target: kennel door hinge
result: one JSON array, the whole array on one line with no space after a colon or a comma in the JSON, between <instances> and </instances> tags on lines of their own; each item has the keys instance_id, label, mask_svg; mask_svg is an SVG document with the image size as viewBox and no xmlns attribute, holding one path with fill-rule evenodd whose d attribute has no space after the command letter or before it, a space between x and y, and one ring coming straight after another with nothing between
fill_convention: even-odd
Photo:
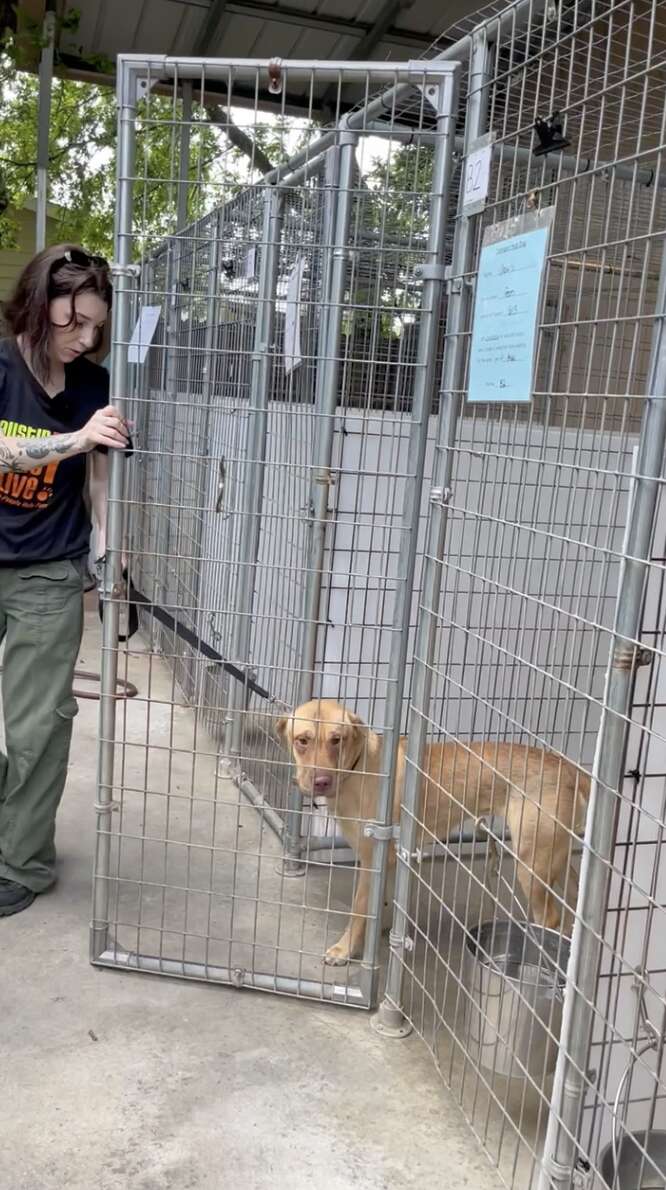
<instances>
[{"instance_id":1,"label":"kennel door hinge","mask_svg":"<svg viewBox=\"0 0 666 1190\"><path fill-rule=\"evenodd\" d=\"M121 807L119 802L111 800L107 802L103 802L97 801L93 804L93 808L96 814L101 815L106 814L110 814L114 812L119 812Z\"/></svg>"},{"instance_id":2,"label":"kennel door hinge","mask_svg":"<svg viewBox=\"0 0 666 1190\"><path fill-rule=\"evenodd\" d=\"M626 670L630 670L651 664L653 659L653 652L649 649L640 647L630 644L619 644L615 650L613 658L613 667L617 669Z\"/></svg>"},{"instance_id":3,"label":"kennel door hinge","mask_svg":"<svg viewBox=\"0 0 666 1190\"><path fill-rule=\"evenodd\" d=\"M396 824L387 825L376 822L367 822L364 828L364 833L365 837L372 838L378 841L397 840L399 836L399 826Z\"/></svg>"}]
</instances>

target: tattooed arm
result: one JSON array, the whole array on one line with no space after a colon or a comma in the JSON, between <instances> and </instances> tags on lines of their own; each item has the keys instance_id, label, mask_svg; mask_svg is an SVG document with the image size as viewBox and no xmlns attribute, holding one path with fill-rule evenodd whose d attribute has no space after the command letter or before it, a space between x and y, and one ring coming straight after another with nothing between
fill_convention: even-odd
<instances>
[{"instance_id":1,"label":"tattooed arm","mask_svg":"<svg viewBox=\"0 0 666 1190\"><path fill-rule=\"evenodd\" d=\"M0 436L0 473L12 472L17 473L27 472L37 467L93 450L97 446L105 446L109 448L125 448L129 439L125 422L117 410L110 406L96 412L83 429L67 434L57 434L38 439L12 438Z\"/></svg>"},{"instance_id":2,"label":"tattooed arm","mask_svg":"<svg viewBox=\"0 0 666 1190\"><path fill-rule=\"evenodd\" d=\"M89 492L93 526L95 534L95 557L100 558L106 553L106 528L108 485L108 456L95 451L91 456L89 462L88 488Z\"/></svg>"}]
</instances>

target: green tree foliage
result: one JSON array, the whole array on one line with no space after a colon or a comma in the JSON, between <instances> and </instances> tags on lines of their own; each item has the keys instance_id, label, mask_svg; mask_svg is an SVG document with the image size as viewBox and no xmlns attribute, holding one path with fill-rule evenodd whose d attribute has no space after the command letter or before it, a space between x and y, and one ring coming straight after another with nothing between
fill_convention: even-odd
<instances>
[{"instance_id":1,"label":"green tree foliage","mask_svg":"<svg viewBox=\"0 0 666 1190\"><path fill-rule=\"evenodd\" d=\"M53 84L49 147L49 199L61 208L58 237L84 244L89 250L109 255L112 251L116 188L117 113L115 95L111 88L55 78ZM140 103L137 111L134 209L136 213L137 251L146 244L146 233L153 244L174 228L177 208L181 103L168 96L153 94ZM7 37L0 52L0 245L11 246L14 229L6 208L19 206L36 194L38 106L38 81L34 74L17 69L14 43ZM223 128L212 124L205 109L195 104L191 129L187 197L188 220L192 220L224 201L261 174L252 159L230 144ZM274 165L287 159L306 131L292 121L269 118L260 123L241 111L232 117L247 122L252 138Z\"/></svg>"},{"instance_id":2,"label":"green tree foliage","mask_svg":"<svg viewBox=\"0 0 666 1190\"><path fill-rule=\"evenodd\" d=\"M366 276L361 276L355 288L353 307L345 322L345 333L361 342L370 337L385 341L401 337L405 328L413 324L420 301L421 288L414 271L422 260L428 237L433 158L432 148L416 145L392 146L388 155L378 154L365 170L360 194L363 227L381 248L370 248L369 257L376 263Z\"/></svg>"}]
</instances>

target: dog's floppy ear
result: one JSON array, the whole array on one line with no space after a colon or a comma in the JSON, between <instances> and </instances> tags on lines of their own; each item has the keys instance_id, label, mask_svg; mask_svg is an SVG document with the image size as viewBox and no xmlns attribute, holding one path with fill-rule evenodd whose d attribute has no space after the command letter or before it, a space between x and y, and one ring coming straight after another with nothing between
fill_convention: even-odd
<instances>
[{"instance_id":1,"label":"dog's floppy ear","mask_svg":"<svg viewBox=\"0 0 666 1190\"><path fill-rule=\"evenodd\" d=\"M347 711L348 721L353 725L355 735L361 747L363 753L367 755L375 755L379 749L379 737L359 715L351 711Z\"/></svg>"},{"instance_id":2,"label":"dog's floppy ear","mask_svg":"<svg viewBox=\"0 0 666 1190\"><path fill-rule=\"evenodd\" d=\"M286 745L288 741L287 739L289 719L287 716L282 716L275 721L275 733L277 737L283 745Z\"/></svg>"},{"instance_id":3,"label":"dog's floppy ear","mask_svg":"<svg viewBox=\"0 0 666 1190\"><path fill-rule=\"evenodd\" d=\"M353 733L354 737L361 749L365 751L370 733L370 729L363 719L356 713L347 710L346 713L348 722L353 726Z\"/></svg>"},{"instance_id":4,"label":"dog's floppy ear","mask_svg":"<svg viewBox=\"0 0 666 1190\"><path fill-rule=\"evenodd\" d=\"M363 731L367 731L368 727L362 718L357 714L348 710L347 713L348 720L356 727Z\"/></svg>"}]
</instances>

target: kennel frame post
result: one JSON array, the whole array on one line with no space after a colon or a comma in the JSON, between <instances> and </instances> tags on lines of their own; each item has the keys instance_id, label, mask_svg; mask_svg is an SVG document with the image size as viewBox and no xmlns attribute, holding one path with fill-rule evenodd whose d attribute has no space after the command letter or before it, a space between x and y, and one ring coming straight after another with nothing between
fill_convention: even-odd
<instances>
[{"instance_id":1,"label":"kennel frame post","mask_svg":"<svg viewBox=\"0 0 666 1190\"><path fill-rule=\"evenodd\" d=\"M333 451L340 368L339 348L341 336L343 306L350 258L349 237L352 207L355 155L359 137L343 127L337 133L337 143L330 170L330 182L333 199L330 222L332 232L328 264L324 272L325 289L322 305L321 339L318 355L323 364L319 369L315 397L315 416L318 422L316 459L312 474L308 506L309 536L307 555L307 577L303 601L303 629L299 704L308 701L313 695L321 610L321 598L327 535L330 521L329 494L335 479L331 469ZM286 876L301 876L306 873L302 857L302 795L292 780L288 793L284 836L282 869Z\"/></svg>"},{"instance_id":2,"label":"kennel frame post","mask_svg":"<svg viewBox=\"0 0 666 1190\"><path fill-rule=\"evenodd\" d=\"M378 798L373 871L370 885L362 973L369 1004L375 1005L379 975L379 952L389 849L395 844L387 829L392 826L394 796L402 722L404 692L421 508L421 496L430 418L435 386L435 365L446 274L444 259L454 159L455 129L459 98L460 63L442 63L440 82L425 86L425 97L436 113L437 139L435 143L429 209L428 243L423 263L416 267L416 274L422 281L418 343L408 451L410 474L405 480L395 605L392 628L395 644L391 651L387 687L383 749L383 774Z\"/></svg>"},{"instance_id":3,"label":"kennel frame post","mask_svg":"<svg viewBox=\"0 0 666 1190\"><path fill-rule=\"evenodd\" d=\"M240 514L243 527L233 619L234 626L232 657L236 666L249 677L253 604L255 591L254 572L259 552L270 391L273 364L272 355L283 207L282 195L275 186L268 186L264 192L263 218L257 312L254 334L249 398L251 413L247 452L251 472L243 491L243 505ZM225 750L235 781L242 783L243 716L247 708L247 687L233 680L230 684L228 711L228 747L225 740Z\"/></svg>"},{"instance_id":4,"label":"kennel frame post","mask_svg":"<svg viewBox=\"0 0 666 1190\"><path fill-rule=\"evenodd\" d=\"M206 300L206 324L203 350L204 356L202 371L202 398L204 403L207 445L210 453L211 441L212 402L214 394L215 360L215 347L217 331L218 287L218 277L220 264L221 212L219 208L214 214L212 221ZM219 466L219 460L211 455L210 460L214 467ZM200 680L202 688L205 688L205 669Z\"/></svg>"},{"instance_id":5,"label":"kennel frame post","mask_svg":"<svg viewBox=\"0 0 666 1190\"><path fill-rule=\"evenodd\" d=\"M331 472L340 367L339 349L342 321L342 310L350 256L348 243L352 206L355 150L358 142L356 134L340 130L334 155L330 183L334 197L330 259L325 274L326 287L322 305L321 344L318 354L323 363L319 371L315 397L315 415L318 421L317 452L311 481L309 500L310 534L307 575L303 614L304 627L299 704L313 697L324 559L329 516L329 491L335 479Z\"/></svg>"},{"instance_id":6,"label":"kennel frame post","mask_svg":"<svg viewBox=\"0 0 666 1190\"><path fill-rule=\"evenodd\" d=\"M172 339L176 342L179 330L177 311L181 280L182 245L180 238L173 235L169 237L165 272L164 313L164 394L160 400L160 421L163 434L169 425L169 418L174 417L178 402L178 374L179 352L168 351L168 344ZM168 608L174 601L170 584L169 561L172 556L171 541L175 528L166 513L169 496L161 494L169 491L173 478L173 466L174 452L164 454L170 462L169 468L164 468L160 477L160 500L159 531L157 536L156 581L161 584L161 603ZM159 627L155 637L159 652L164 653L165 628ZM174 640L173 646L174 654L178 643ZM166 651L171 652L171 644Z\"/></svg>"},{"instance_id":7,"label":"kennel frame post","mask_svg":"<svg viewBox=\"0 0 666 1190\"><path fill-rule=\"evenodd\" d=\"M411 1029L403 1009L404 953L409 943L407 928L412 880L410 861L414 849L416 813L426 740L426 720L432 685L432 661L435 647L436 611L442 584L442 560L448 521L448 500L454 460L453 447L463 397L461 393L465 355L462 337L468 326L471 307L471 292L465 278L472 272L477 216L462 214L462 189L453 243L441 385L441 403L423 567L423 577L415 644L404 783L398 835L393 917L390 934L389 956L384 997L379 1009L376 1026L386 1036L404 1037ZM466 153L475 140L484 133L487 121L488 93L492 71L492 51L485 27L474 32L469 68L469 84L465 128Z\"/></svg>"},{"instance_id":8,"label":"kennel frame post","mask_svg":"<svg viewBox=\"0 0 666 1190\"><path fill-rule=\"evenodd\" d=\"M206 327L204 345L205 360L203 370L203 395L208 408L208 425L210 429L210 414L214 391L215 357L216 359L215 342L217 330L218 290L218 276L220 264L220 247L222 214L220 208L214 214L214 228L212 232L211 254L209 262L206 307Z\"/></svg>"},{"instance_id":9,"label":"kennel frame post","mask_svg":"<svg viewBox=\"0 0 666 1190\"><path fill-rule=\"evenodd\" d=\"M182 101L181 122L179 144L179 180L177 204L177 232L181 233L187 225L187 215L189 184L190 141L191 135L193 100L193 84L191 80L185 80L182 85Z\"/></svg>"},{"instance_id":10,"label":"kennel frame post","mask_svg":"<svg viewBox=\"0 0 666 1190\"><path fill-rule=\"evenodd\" d=\"M109 454L108 502L105 563L103 581L104 615L102 629L96 794L96 827L92 917L90 933L90 959L94 963L108 947L111 837L111 816L116 808L113 798L117 696L118 652L121 590L121 557L124 519L123 498L125 463L124 452L112 450ZM135 150L135 113L136 101L133 72L119 63L117 84L118 118L117 210L115 224L114 301L112 319L112 344L110 390L110 401L122 411L128 387L128 356L132 287L131 247L133 183Z\"/></svg>"},{"instance_id":11,"label":"kennel frame post","mask_svg":"<svg viewBox=\"0 0 666 1190\"><path fill-rule=\"evenodd\" d=\"M645 407L641 428L633 496L625 540L625 550L617 598L603 709L596 745L595 766L587 813L577 904L566 981L562 1024L538 1190L567 1190L576 1172L580 1117L588 1078L587 1065L602 954L603 938L617 826L618 794L623 778L634 684L639 663L641 614L666 443L666 244L662 253Z\"/></svg>"}]
</instances>

